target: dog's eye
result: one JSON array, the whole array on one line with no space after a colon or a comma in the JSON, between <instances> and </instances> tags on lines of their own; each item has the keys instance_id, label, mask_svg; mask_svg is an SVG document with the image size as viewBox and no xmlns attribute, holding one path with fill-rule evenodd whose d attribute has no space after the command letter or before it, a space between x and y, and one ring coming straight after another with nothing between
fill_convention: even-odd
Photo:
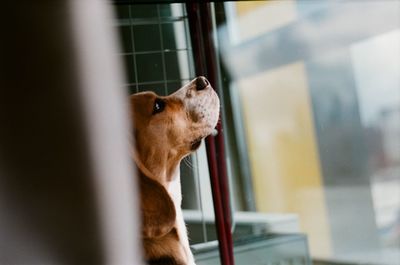
<instances>
[{"instance_id":1,"label":"dog's eye","mask_svg":"<svg viewBox=\"0 0 400 265\"><path fill-rule=\"evenodd\" d=\"M153 114L155 114L159 113L163 111L165 107L165 101L164 101L161 99L156 99L154 103L153 112Z\"/></svg>"}]
</instances>

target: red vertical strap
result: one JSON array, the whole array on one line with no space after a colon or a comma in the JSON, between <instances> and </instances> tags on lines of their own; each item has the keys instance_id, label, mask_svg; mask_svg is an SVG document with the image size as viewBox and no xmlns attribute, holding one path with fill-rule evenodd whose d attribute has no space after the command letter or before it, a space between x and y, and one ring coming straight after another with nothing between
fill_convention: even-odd
<instances>
[{"instance_id":1,"label":"red vertical strap","mask_svg":"<svg viewBox=\"0 0 400 265\"><path fill-rule=\"evenodd\" d=\"M228 219L224 214L224 210L223 201L221 195L221 189L219 180L218 176L219 176L217 161L216 152L216 145L213 137L209 136L206 140L206 144L208 161L209 166L211 187L212 191L214 208L215 220L217 230L217 234L219 243L220 259L222 265L233 265L230 261L229 250L229 246L228 242L226 238L226 232L228 227L229 230L229 224L225 221Z\"/></svg>"},{"instance_id":2,"label":"red vertical strap","mask_svg":"<svg viewBox=\"0 0 400 265\"><path fill-rule=\"evenodd\" d=\"M225 236L227 243L227 249L229 253L230 264L234 265L233 250L233 243L231 231L231 212L230 208L229 185L226 163L223 128L222 126L222 122L220 122L217 127L218 133L215 140L217 155L217 163L219 175L219 189L223 207L223 211L225 219ZM202 16L202 29L205 30L204 39L204 47L205 51L206 65L210 79L215 88L221 93L223 89L219 88L217 64L216 55L217 57L213 39L213 34L212 17L210 3L203 3L200 8Z\"/></svg>"},{"instance_id":3,"label":"red vertical strap","mask_svg":"<svg viewBox=\"0 0 400 265\"><path fill-rule=\"evenodd\" d=\"M225 156L224 138L222 125L221 121L217 126L218 133L216 137L210 136L206 138L206 145L214 207L214 209L219 245L221 264L226 265L234 265L233 250L233 243L231 231L231 218L228 180ZM216 59L216 53L212 37L212 22L210 3L203 3L188 1L186 5L191 36L196 72L197 75L205 75L218 93L218 75Z\"/></svg>"}]
</instances>

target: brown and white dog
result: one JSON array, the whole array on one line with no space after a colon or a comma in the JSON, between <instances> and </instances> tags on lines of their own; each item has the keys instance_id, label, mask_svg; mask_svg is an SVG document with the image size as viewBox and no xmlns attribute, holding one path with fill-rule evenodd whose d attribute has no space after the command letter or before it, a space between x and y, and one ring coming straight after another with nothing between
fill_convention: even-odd
<instances>
[{"instance_id":1,"label":"brown and white dog","mask_svg":"<svg viewBox=\"0 0 400 265\"><path fill-rule=\"evenodd\" d=\"M166 264L195 265L194 259L190 249L185 225L182 214L181 205L182 200L179 168L181 160L199 147L202 139L212 133L218 121L220 104L218 97L205 77L198 77L171 95L163 97L159 96L152 92L144 92L131 95L131 110L134 127L135 148L134 159L138 169L140 183L142 220L142 237L145 259L148 264Z\"/></svg>"}]
</instances>

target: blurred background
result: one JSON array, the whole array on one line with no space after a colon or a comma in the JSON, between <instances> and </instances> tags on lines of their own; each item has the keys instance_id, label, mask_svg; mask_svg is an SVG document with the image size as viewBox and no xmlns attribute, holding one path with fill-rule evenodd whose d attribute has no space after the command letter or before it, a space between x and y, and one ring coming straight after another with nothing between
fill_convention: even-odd
<instances>
[{"instance_id":1,"label":"blurred background","mask_svg":"<svg viewBox=\"0 0 400 265\"><path fill-rule=\"evenodd\" d=\"M396 1L273 1L269 3L233 3L225 5L229 19L227 25L219 28L219 34L227 34L221 41L222 58L232 78L230 92L238 95L249 159L255 207L259 212L296 213L299 219L300 230L306 233L309 240L311 255L317 259L380 264L398 264L400 260L399 252L400 238L400 34L399 26L400 3Z\"/></svg>"}]
</instances>

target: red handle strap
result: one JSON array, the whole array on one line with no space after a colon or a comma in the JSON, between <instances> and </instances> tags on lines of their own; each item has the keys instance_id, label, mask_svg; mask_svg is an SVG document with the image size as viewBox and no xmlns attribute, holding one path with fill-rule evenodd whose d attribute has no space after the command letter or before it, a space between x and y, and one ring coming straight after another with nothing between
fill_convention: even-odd
<instances>
[{"instance_id":1,"label":"red handle strap","mask_svg":"<svg viewBox=\"0 0 400 265\"><path fill-rule=\"evenodd\" d=\"M225 156L225 152L223 131L221 122L218 123L217 128L218 133L216 137L210 136L206 138L206 144L214 208L216 226L219 245L221 264L226 265L234 265L233 250L233 243L231 231L231 219L229 195L229 188ZM186 4L192 43L196 72L197 75L206 75L216 91L220 91L218 88L218 75L216 59L216 53L212 38L212 23L210 3L201 3L189 0Z\"/></svg>"}]
</instances>

